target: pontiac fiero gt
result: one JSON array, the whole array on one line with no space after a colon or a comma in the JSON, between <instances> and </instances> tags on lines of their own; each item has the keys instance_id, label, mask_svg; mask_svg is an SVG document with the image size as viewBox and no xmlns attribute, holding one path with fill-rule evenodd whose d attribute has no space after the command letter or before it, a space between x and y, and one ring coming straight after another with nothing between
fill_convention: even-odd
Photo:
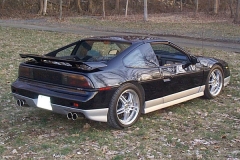
<instances>
[{"instance_id":1,"label":"pontiac fiero gt","mask_svg":"<svg viewBox=\"0 0 240 160\"><path fill-rule=\"evenodd\" d=\"M131 36L113 36L109 37L95 37L83 39L63 47L45 55L21 54L20 56L27 60L20 64L18 78L11 86L13 96L15 97L19 106L28 106L42 108L57 113L66 115L70 119L75 119L80 115L84 115L86 118L97 121L106 122L112 127L120 129L133 125L138 119L141 113L145 114L154 111L198 97L215 98L230 81L230 71L227 63L218 59L199 56L193 56L176 45L168 41L151 37Z\"/></svg>"}]
</instances>

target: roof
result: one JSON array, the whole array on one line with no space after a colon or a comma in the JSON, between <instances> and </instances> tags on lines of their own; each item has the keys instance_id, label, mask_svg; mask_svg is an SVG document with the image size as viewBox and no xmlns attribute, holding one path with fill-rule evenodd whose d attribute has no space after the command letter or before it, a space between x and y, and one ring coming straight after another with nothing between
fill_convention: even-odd
<instances>
[{"instance_id":1,"label":"roof","mask_svg":"<svg viewBox=\"0 0 240 160\"><path fill-rule=\"evenodd\" d=\"M125 36L106 36L92 37L86 38L82 40L101 40L118 41L131 43L144 42L154 42L158 41L165 42L170 42L167 40L165 40L158 37L144 36L129 36L123 35Z\"/></svg>"}]
</instances>

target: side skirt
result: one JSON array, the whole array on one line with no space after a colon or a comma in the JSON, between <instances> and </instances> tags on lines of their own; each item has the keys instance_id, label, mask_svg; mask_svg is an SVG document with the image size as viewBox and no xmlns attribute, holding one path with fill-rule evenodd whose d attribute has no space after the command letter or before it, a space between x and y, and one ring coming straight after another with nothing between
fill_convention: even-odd
<instances>
[{"instance_id":1,"label":"side skirt","mask_svg":"<svg viewBox=\"0 0 240 160\"><path fill-rule=\"evenodd\" d=\"M227 77L224 79L224 86L227 86L230 82L230 77L231 76Z\"/></svg>"},{"instance_id":2,"label":"side skirt","mask_svg":"<svg viewBox=\"0 0 240 160\"><path fill-rule=\"evenodd\" d=\"M177 104L190 100L195 98L200 97L204 95L204 92L205 86L201 86L199 87L198 87L184 91L167 96L160 98L148 101L145 102L144 114L158 110L164 108Z\"/></svg>"}]
</instances>

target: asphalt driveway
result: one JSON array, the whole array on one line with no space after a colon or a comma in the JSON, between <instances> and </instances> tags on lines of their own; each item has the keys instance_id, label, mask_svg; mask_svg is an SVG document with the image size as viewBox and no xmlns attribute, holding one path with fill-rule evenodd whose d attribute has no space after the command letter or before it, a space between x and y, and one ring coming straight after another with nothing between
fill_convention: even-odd
<instances>
[{"instance_id":1,"label":"asphalt driveway","mask_svg":"<svg viewBox=\"0 0 240 160\"><path fill-rule=\"evenodd\" d=\"M117 35L139 35L139 33L127 32L107 31L103 29L102 30L98 30L93 28L90 28L86 26L82 27L55 22L55 23L52 22L50 23L44 19L34 19L30 20L0 20L0 26L5 27L9 27L20 28L38 30L48 31L55 32L71 33L89 36L96 36ZM212 39L203 39L186 37L176 36L171 36L163 35L165 36L154 34L148 33L150 34L145 34L143 35L148 35L155 36L170 40L171 41L180 46L185 47L211 48L214 49L222 50L232 52L240 53L240 44L239 42L227 41L220 41Z\"/></svg>"}]
</instances>

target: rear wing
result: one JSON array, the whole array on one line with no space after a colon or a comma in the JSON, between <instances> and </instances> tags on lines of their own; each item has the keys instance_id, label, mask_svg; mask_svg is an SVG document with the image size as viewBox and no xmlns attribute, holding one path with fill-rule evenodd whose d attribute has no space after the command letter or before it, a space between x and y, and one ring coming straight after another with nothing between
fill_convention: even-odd
<instances>
[{"instance_id":1,"label":"rear wing","mask_svg":"<svg viewBox=\"0 0 240 160\"><path fill-rule=\"evenodd\" d=\"M74 67L81 69L88 70L92 70L98 68L106 67L107 65L105 63L101 62L87 62L77 61L61 59L57 57L46 56L31 54L20 54L20 57L23 58L32 58L36 61L40 63L47 63L51 62L52 64L56 64L63 65L63 62L65 66L69 66Z\"/></svg>"}]
</instances>

